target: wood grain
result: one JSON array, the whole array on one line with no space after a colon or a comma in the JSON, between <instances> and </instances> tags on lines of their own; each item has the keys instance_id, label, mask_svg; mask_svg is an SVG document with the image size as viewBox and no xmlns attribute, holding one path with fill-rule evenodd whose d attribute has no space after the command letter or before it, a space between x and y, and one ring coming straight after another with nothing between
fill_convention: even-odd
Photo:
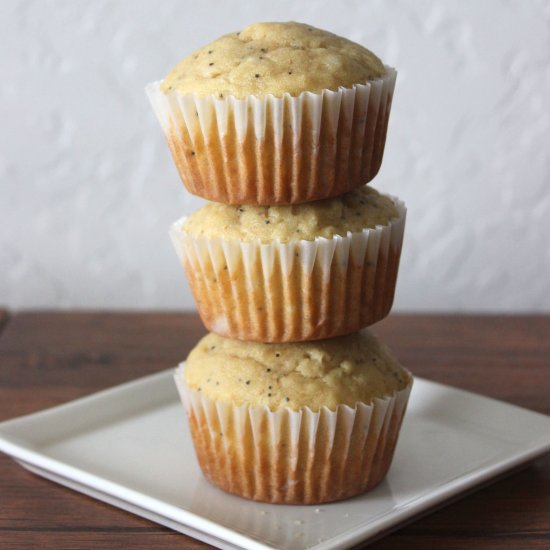
<instances>
[{"instance_id":1,"label":"wood grain","mask_svg":"<svg viewBox=\"0 0 550 550\"><path fill-rule=\"evenodd\" d=\"M182 359L205 331L196 316L161 313L25 313L9 316L0 310L0 327L5 324L0 340L0 420L31 412L172 366ZM373 328L405 365L417 375L496 398L550 415L550 316L477 316L393 315ZM88 549L143 548L207 548L204 544L30 474L5 456L0 455L0 548ZM527 468L416 521L374 543L372 549L413 548L550 548L550 456L545 456Z\"/></svg>"},{"instance_id":2,"label":"wood grain","mask_svg":"<svg viewBox=\"0 0 550 550\"><path fill-rule=\"evenodd\" d=\"M7 323L9 318L9 315L8 311L4 309L0 309L0 336L2 332Z\"/></svg>"}]
</instances>

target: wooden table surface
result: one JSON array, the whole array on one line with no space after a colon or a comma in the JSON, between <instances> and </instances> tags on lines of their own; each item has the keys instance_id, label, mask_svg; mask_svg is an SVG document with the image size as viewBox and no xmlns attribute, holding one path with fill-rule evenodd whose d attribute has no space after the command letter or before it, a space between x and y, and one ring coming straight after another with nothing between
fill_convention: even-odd
<instances>
[{"instance_id":1,"label":"wooden table surface","mask_svg":"<svg viewBox=\"0 0 550 550\"><path fill-rule=\"evenodd\" d=\"M55 405L122 382L173 366L185 357L204 330L196 316L159 313L26 313L10 315L0 311L0 421ZM393 315L372 329L389 345L404 364L417 375L489 396L550 415L550 317L524 316L479 316ZM205 544L30 474L6 456L0 454L0 548L82 549L157 548L207 548ZM526 468L425 516L372 544L371 549L550 548L550 455L545 455Z\"/></svg>"}]
</instances>

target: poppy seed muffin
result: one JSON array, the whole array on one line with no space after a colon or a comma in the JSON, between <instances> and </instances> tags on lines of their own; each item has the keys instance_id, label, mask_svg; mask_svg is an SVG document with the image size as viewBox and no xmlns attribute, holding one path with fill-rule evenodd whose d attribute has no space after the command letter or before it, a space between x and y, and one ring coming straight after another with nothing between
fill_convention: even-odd
<instances>
[{"instance_id":1,"label":"poppy seed muffin","mask_svg":"<svg viewBox=\"0 0 550 550\"><path fill-rule=\"evenodd\" d=\"M163 81L150 84L147 91L164 132L181 177L189 191L206 199L227 204L295 204L336 196L365 184L375 176L381 165L396 73L380 61L377 56L362 46L323 30L299 23L255 23L239 32L228 34L201 48L176 65Z\"/></svg>"},{"instance_id":2,"label":"poppy seed muffin","mask_svg":"<svg viewBox=\"0 0 550 550\"><path fill-rule=\"evenodd\" d=\"M187 411L197 458L205 477L223 490L251 499L279 503L313 504L347 498L369 490L382 480L390 466L412 383L412 377L374 336L365 331L353 335L316 342L285 344L245 343L210 334L201 340L174 376Z\"/></svg>"},{"instance_id":3,"label":"poppy seed muffin","mask_svg":"<svg viewBox=\"0 0 550 550\"><path fill-rule=\"evenodd\" d=\"M406 213L403 203L365 186L339 197L300 205L263 207L259 206L208 204L187 218L175 223L170 232L173 243L185 269L201 318L208 329L221 335L237 339L267 342L287 342L328 338L357 331L384 318L390 311L395 291Z\"/></svg>"}]
</instances>

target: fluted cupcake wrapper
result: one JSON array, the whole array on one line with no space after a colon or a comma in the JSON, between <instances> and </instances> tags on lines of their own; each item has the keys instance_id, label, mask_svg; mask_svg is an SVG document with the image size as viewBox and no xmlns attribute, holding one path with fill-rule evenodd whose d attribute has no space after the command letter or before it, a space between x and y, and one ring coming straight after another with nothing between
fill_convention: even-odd
<instances>
[{"instance_id":1,"label":"fluted cupcake wrapper","mask_svg":"<svg viewBox=\"0 0 550 550\"><path fill-rule=\"evenodd\" d=\"M407 210L401 201L393 199L400 216L385 225L329 239L319 237L312 241L302 240L280 243L245 242L188 235L181 230L185 217L172 225L170 232L172 241L185 270L202 320L209 330L230 338L268 342L288 342L327 338L357 331L384 318L389 312L393 302Z\"/></svg>"},{"instance_id":2,"label":"fluted cupcake wrapper","mask_svg":"<svg viewBox=\"0 0 550 550\"><path fill-rule=\"evenodd\" d=\"M340 405L333 411L325 407L316 412L306 407L296 411L286 407L272 411L266 406L236 406L207 398L202 392L191 389L184 383L183 364L175 371L175 381L186 410L198 461L205 477L215 485L226 491L243 497L266 502L294 504L311 504L344 499L364 492L372 488L382 480L390 466L412 385L412 376L406 371L409 379L406 387L386 397L374 399L373 404L357 403L355 407Z\"/></svg>"},{"instance_id":3,"label":"fluted cupcake wrapper","mask_svg":"<svg viewBox=\"0 0 550 550\"><path fill-rule=\"evenodd\" d=\"M148 84L146 91L161 125L182 180L190 192L207 199L227 204L291 204L316 200L340 195L373 180L381 165L396 76L395 69L386 66L386 74L381 78L335 91L325 90L319 93L304 92L296 97L286 94L281 97L267 95L262 97L248 96L242 99L212 95L200 97L193 94L163 93L160 88L161 82Z\"/></svg>"}]
</instances>

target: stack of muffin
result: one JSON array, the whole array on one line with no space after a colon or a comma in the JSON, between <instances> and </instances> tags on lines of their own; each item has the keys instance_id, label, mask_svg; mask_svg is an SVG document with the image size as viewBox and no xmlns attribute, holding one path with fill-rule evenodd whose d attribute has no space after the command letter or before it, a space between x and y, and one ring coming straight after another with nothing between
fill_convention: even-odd
<instances>
[{"instance_id":1,"label":"stack of muffin","mask_svg":"<svg viewBox=\"0 0 550 550\"><path fill-rule=\"evenodd\" d=\"M276 503L320 503L346 498L369 490L383 478L389 468L412 383L411 375L365 327L385 317L391 311L405 223L405 205L365 185L377 174L381 163L396 73L364 47L314 27L295 23L261 23L220 38L181 61L165 79L146 88L183 181L189 191L213 202L174 224L170 235L185 269L202 319L211 333L201 340L176 372L176 382L187 411L198 461L205 476L218 487L244 497Z\"/></svg>"}]
</instances>

